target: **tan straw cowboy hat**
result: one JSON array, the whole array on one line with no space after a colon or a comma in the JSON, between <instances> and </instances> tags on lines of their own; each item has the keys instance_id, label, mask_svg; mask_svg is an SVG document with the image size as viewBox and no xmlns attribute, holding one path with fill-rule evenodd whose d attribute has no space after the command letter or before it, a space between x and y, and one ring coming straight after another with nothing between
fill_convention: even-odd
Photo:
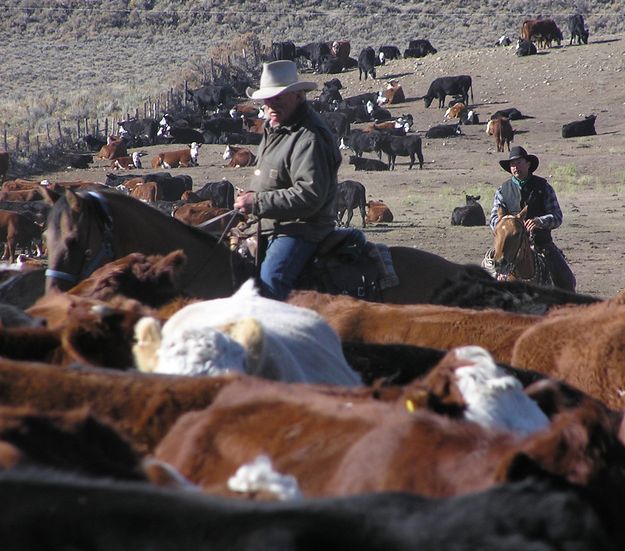
<instances>
[{"instance_id":1,"label":"tan straw cowboy hat","mask_svg":"<svg viewBox=\"0 0 625 551\"><path fill-rule=\"evenodd\" d=\"M315 90L317 87L316 83L308 81L300 81L298 75L296 64L294 62L286 60L264 63L260 81L260 88L254 91L251 87L246 89L247 96L253 99L266 99L290 92Z\"/></svg>"},{"instance_id":2,"label":"tan straw cowboy hat","mask_svg":"<svg viewBox=\"0 0 625 551\"><path fill-rule=\"evenodd\" d=\"M524 148L520 146L514 146L510 151L508 160L500 160L499 163L500 165L505 171L510 172L510 162L515 159L522 158L526 159L530 164L528 172L531 174L538 168L539 164L539 159L534 155L528 154Z\"/></svg>"}]
</instances>

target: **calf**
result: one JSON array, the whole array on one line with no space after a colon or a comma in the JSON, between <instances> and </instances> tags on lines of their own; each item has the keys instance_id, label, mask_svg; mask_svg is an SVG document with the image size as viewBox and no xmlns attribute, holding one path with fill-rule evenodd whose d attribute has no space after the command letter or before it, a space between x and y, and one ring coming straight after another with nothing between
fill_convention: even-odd
<instances>
[{"instance_id":1,"label":"calf","mask_svg":"<svg viewBox=\"0 0 625 551\"><path fill-rule=\"evenodd\" d=\"M465 197L466 204L463 206L455 207L452 213L451 221L451 225L472 226L482 226L486 225L485 215L482 207L478 202L480 199L480 195L475 196L467 195Z\"/></svg>"},{"instance_id":2,"label":"calf","mask_svg":"<svg viewBox=\"0 0 625 551\"><path fill-rule=\"evenodd\" d=\"M524 115L516 108L506 108L508 109L499 110L492 114L489 118L489 120L504 117L510 120L519 120L527 118L532 118Z\"/></svg>"},{"instance_id":3,"label":"calf","mask_svg":"<svg viewBox=\"0 0 625 551\"><path fill-rule=\"evenodd\" d=\"M163 199L160 189L156 181L147 181L145 182L138 182L130 192L130 196L145 202L153 202Z\"/></svg>"},{"instance_id":4,"label":"calf","mask_svg":"<svg viewBox=\"0 0 625 551\"><path fill-rule=\"evenodd\" d=\"M536 47L531 41L527 40L520 39L517 41L516 52L515 52L517 56L521 56L536 55L537 51Z\"/></svg>"},{"instance_id":5,"label":"calf","mask_svg":"<svg viewBox=\"0 0 625 551\"><path fill-rule=\"evenodd\" d=\"M508 36L504 34L495 42L495 46L510 46L512 42Z\"/></svg>"},{"instance_id":6,"label":"calf","mask_svg":"<svg viewBox=\"0 0 625 551\"><path fill-rule=\"evenodd\" d=\"M460 95L464 104L468 105L470 90L472 102L473 100L472 85L472 80L470 76L466 75L459 75L457 76L449 76L436 78L430 85L424 98L425 107L429 108L434 98L438 98L439 102L439 108L444 108L446 95Z\"/></svg>"},{"instance_id":7,"label":"calf","mask_svg":"<svg viewBox=\"0 0 625 551\"><path fill-rule=\"evenodd\" d=\"M385 60L392 60L401 58L401 53L398 47L393 45L384 45L379 47L379 53L385 54L384 55Z\"/></svg>"},{"instance_id":8,"label":"calf","mask_svg":"<svg viewBox=\"0 0 625 551\"><path fill-rule=\"evenodd\" d=\"M384 90L379 92L379 99L377 100L380 105L385 103L390 105L402 103L406 101L405 95L402 87L395 79L387 83L387 88Z\"/></svg>"},{"instance_id":9,"label":"calf","mask_svg":"<svg viewBox=\"0 0 625 551\"><path fill-rule=\"evenodd\" d=\"M571 33L570 41L570 45L572 45L574 39L577 39L577 44L580 45L583 40L584 45L588 43L589 30L585 26L583 16L580 14L574 14L569 17L567 21L568 25L569 32Z\"/></svg>"},{"instance_id":10,"label":"calf","mask_svg":"<svg viewBox=\"0 0 625 551\"><path fill-rule=\"evenodd\" d=\"M198 161L199 149L202 144L197 142L194 142L188 145L189 149L164 152L159 153L152 161L152 168L157 168L161 167L167 169L182 167L189 167L198 166Z\"/></svg>"},{"instance_id":11,"label":"calf","mask_svg":"<svg viewBox=\"0 0 625 551\"><path fill-rule=\"evenodd\" d=\"M426 132L425 137L430 139L435 138L448 138L457 136L462 134L459 124L444 124L442 125L436 125L429 128Z\"/></svg>"},{"instance_id":12,"label":"calf","mask_svg":"<svg viewBox=\"0 0 625 551\"><path fill-rule=\"evenodd\" d=\"M372 152L377 150L377 146L380 138L380 132L364 132L361 130L354 130L347 136L341 137L339 148L342 149L351 149L354 153L356 157L362 157L363 152Z\"/></svg>"},{"instance_id":13,"label":"calf","mask_svg":"<svg viewBox=\"0 0 625 551\"><path fill-rule=\"evenodd\" d=\"M108 141L100 150L96 158L114 160L112 159L128 156L127 150L126 143L122 138L117 138L109 137Z\"/></svg>"},{"instance_id":14,"label":"calf","mask_svg":"<svg viewBox=\"0 0 625 551\"><path fill-rule=\"evenodd\" d=\"M437 50L433 47L429 40L422 39L409 40L408 50L415 52L418 55L413 55L410 57L423 57L428 54L436 54Z\"/></svg>"},{"instance_id":15,"label":"calf","mask_svg":"<svg viewBox=\"0 0 625 551\"><path fill-rule=\"evenodd\" d=\"M114 159L111 166L114 170L127 169L142 168L141 157L143 154L139 152L133 152L131 156L123 157Z\"/></svg>"},{"instance_id":16,"label":"calf","mask_svg":"<svg viewBox=\"0 0 625 551\"><path fill-rule=\"evenodd\" d=\"M256 156L247 148L239 147L235 147L228 145L223 155L223 160L229 160L229 163L225 166L234 168L252 166L256 163Z\"/></svg>"},{"instance_id":17,"label":"calf","mask_svg":"<svg viewBox=\"0 0 625 551\"><path fill-rule=\"evenodd\" d=\"M514 132L508 119L504 117L500 117L500 118L489 120L486 129L486 134L494 136L498 153L504 151L504 147L506 144L509 152L510 150L510 142L513 141L514 136Z\"/></svg>"},{"instance_id":18,"label":"calf","mask_svg":"<svg viewBox=\"0 0 625 551\"><path fill-rule=\"evenodd\" d=\"M595 125L596 115L593 114L585 117L582 121L575 121L562 125L562 137L566 138L596 135Z\"/></svg>"},{"instance_id":19,"label":"calf","mask_svg":"<svg viewBox=\"0 0 625 551\"><path fill-rule=\"evenodd\" d=\"M420 136L414 135L409 135L405 136L382 136L378 143L378 150L387 154L390 170L394 170L397 156L409 156L410 160L409 169L411 169L415 161L415 154L419 161L419 168L422 169L424 160L422 152L422 141Z\"/></svg>"},{"instance_id":20,"label":"calf","mask_svg":"<svg viewBox=\"0 0 625 551\"><path fill-rule=\"evenodd\" d=\"M16 255L16 247L20 246L30 251L33 244L33 242L38 256L42 255L42 245L41 228L27 217L17 212L0 210L0 240L5 243L2 259L8 259L10 263L14 263Z\"/></svg>"},{"instance_id":21,"label":"calf","mask_svg":"<svg viewBox=\"0 0 625 551\"><path fill-rule=\"evenodd\" d=\"M388 222L392 222L394 218L393 215L388 206L381 201L369 201L367 204L367 210L366 221L370 223Z\"/></svg>"},{"instance_id":22,"label":"calf","mask_svg":"<svg viewBox=\"0 0 625 551\"><path fill-rule=\"evenodd\" d=\"M356 171L384 171L389 170L389 165L379 160L375 159L370 159L362 158L355 156L349 156L349 164L354 165Z\"/></svg>"},{"instance_id":23,"label":"calf","mask_svg":"<svg viewBox=\"0 0 625 551\"><path fill-rule=\"evenodd\" d=\"M342 225L343 217L347 211L347 218L345 224L348 228L353 216L353 209L359 208L362 220L362 226L366 228L366 214L365 210L366 200L366 191L364 185L359 182L351 180L347 180L337 183L337 217L338 225Z\"/></svg>"},{"instance_id":24,"label":"calf","mask_svg":"<svg viewBox=\"0 0 625 551\"><path fill-rule=\"evenodd\" d=\"M364 73L364 79L366 80L369 75L374 79L376 78L375 61L376 57L375 50L370 46L363 49L360 53L358 59L359 76L359 80L361 80Z\"/></svg>"}]
</instances>

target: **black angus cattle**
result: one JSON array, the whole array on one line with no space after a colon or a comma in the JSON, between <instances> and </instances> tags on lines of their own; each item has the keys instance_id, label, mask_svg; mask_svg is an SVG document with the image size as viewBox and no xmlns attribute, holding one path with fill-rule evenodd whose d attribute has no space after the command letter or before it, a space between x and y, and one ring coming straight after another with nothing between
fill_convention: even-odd
<instances>
[{"instance_id":1,"label":"black angus cattle","mask_svg":"<svg viewBox=\"0 0 625 551\"><path fill-rule=\"evenodd\" d=\"M358 157L354 155L349 157L349 164L354 165L356 171L385 171L389 170L389 165L379 160L375 159L371 159Z\"/></svg>"},{"instance_id":2,"label":"black angus cattle","mask_svg":"<svg viewBox=\"0 0 625 551\"><path fill-rule=\"evenodd\" d=\"M117 123L119 127L119 135L126 139L129 147L138 147L156 144L157 134L159 129L159 125L158 121L152 118L146 118L144 119L130 119L121 121Z\"/></svg>"},{"instance_id":3,"label":"black angus cattle","mask_svg":"<svg viewBox=\"0 0 625 551\"><path fill-rule=\"evenodd\" d=\"M305 498L276 501L246 500L211 496L199 491L162 488L143 482L99 478L40 469L10 469L0 473L0 492L5 512L0 518L0 536L5 551L84 550L108 550L193 551L208 550L249 551L263 549L286 551L327 550L394 551L475 550L612 551L623 548L623 538L614 498L604 505L598 497L579 486L539 472L525 477L523 472L514 482L501 483L485 490L455 497L429 498L406 492L382 492L327 498ZM522 457L514 463L515 470L508 478L517 474Z\"/></svg>"},{"instance_id":4,"label":"black angus cattle","mask_svg":"<svg viewBox=\"0 0 625 551\"><path fill-rule=\"evenodd\" d=\"M347 97L343 99L343 103L339 104L339 108L343 108L347 106L356 106L365 105L369 101L376 102L378 95L376 92L369 92Z\"/></svg>"},{"instance_id":5,"label":"black angus cattle","mask_svg":"<svg viewBox=\"0 0 625 551\"><path fill-rule=\"evenodd\" d=\"M493 120L497 118L502 118L502 117L506 118L510 120L519 120L528 118L532 118L522 114L518 109L514 108L506 108L508 109L499 110L492 114L489 118L489 120Z\"/></svg>"},{"instance_id":6,"label":"black angus cattle","mask_svg":"<svg viewBox=\"0 0 625 551\"><path fill-rule=\"evenodd\" d=\"M418 159L420 169L422 169L424 160L422 152L422 140L420 136L414 135L399 136L381 135L380 139L378 142L377 150L383 152L387 155L390 170L394 170L397 156L409 156L410 160L409 169L411 169L415 161L415 155Z\"/></svg>"},{"instance_id":7,"label":"black angus cattle","mask_svg":"<svg viewBox=\"0 0 625 551\"><path fill-rule=\"evenodd\" d=\"M192 177L184 174L173 176L168 172L159 172L142 175L134 174L127 174L121 175L108 173L106 178L105 185L111 187L116 187L124 184L127 180L135 178L142 178L143 182L153 181L158 184L163 195L161 200L170 201L178 200L184 191L191 191L193 184Z\"/></svg>"},{"instance_id":8,"label":"black angus cattle","mask_svg":"<svg viewBox=\"0 0 625 551\"><path fill-rule=\"evenodd\" d=\"M373 152L378 150L377 146L381 135L379 131L371 132L365 132L359 129L356 129L351 131L349 135L341 138L340 149L351 149L356 157L362 157L363 152Z\"/></svg>"},{"instance_id":9,"label":"black angus cattle","mask_svg":"<svg viewBox=\"0 0 625 551\"><path fill-rule=\"evenodd\" d=\"M295 44L291 41L285 41L283 42L272 42L271 49L272 54L272 58L274 61L281 60L287 60L294 61L296 58L296 48Z\"/></svg>"},{"instance_id":10,"label":"black angus cattle","mask_svg":"<svg viewBox=\"0 0 625 551\"><path fill-rule=\"evenodd\" d=\"M485 214L482 207L479 203L480 195L475 196L469 195L465 195L466 204L463 206L455 207L452 213L451 221L451 225L472 226L485 226L486 224Z\"/></svg>"},{"instance_id":11,"label":"black angus cattle","mask_svg":"<svg viewBox=\"0 0 625 551\"><path fill-rule=\"evenodd\" d=\"M88 168L91 163L93 163L93 155L89 154L80 154L68 153L63 156L61 160L63 164L69 167L80 169L84 169Z\"/></svg>"},{"instance_id":12,"label":"black angus cattle","mask_svg":"<svg viewBox=\"0 0 625 551\"><path fill-rule=\"evenodd\" d=\"M367 102L367 110L371 119L377 122L388 121L393 119L393 116L390 111L381 107L375 102Z\"/></svg>"},{"instance_id":13,"label":"black angus cattle","mask_svg":"<svg viewBox=\"0 0 625 551\"><path fill-rule=\"evenodd\" d=\"M220 116L213 116L202 121L200 128L202 132L208 131L219 136L224 132L243 132L243 117L232 118L231 116L222 117Z\"/></svg>"},{"instance_id":14,"label":"black angus cattle","mask_svg":"<svg viewBox=\"0 0 625 551\"><path fill-rule=\"evenodd\" d=\"M436 78L429 86L428 91L424 97L425 107L428 108L431 104L434 98L438 98L439 102L439 108L444 108L446 95L461 95L465 105L468 106L469 94L469 90L471 93L471 101L473 101L472 80L470 76L466 75L461 75L457 76L449 76Z\"/></svg>"},{"instance_id":15,"label":"black angus cattle","mask_svg":"<svg viewBox=\"0 0 625 551\"><path fill-rule=\"evenodd\" d=\"M521 56L536 55L537 51L536 47L532 41L520 39L517 41L516 52L515 52L517 56Z\"/></svg>"},{"instance_id":16,"label":"black angus cattle","mask_svg":"<svg viewBox=\"0 0 625 551\"><path fill-rule=\"evenodd\" d=\"M338 78L333 78L326 82L325 81L323 88L334 88L338 90L343 89L343 86L341 82Z\"/></svg>"},{"instance_id":17,"label":"black angus cattle","mask_svg":"<svg viewBox=\"0 0 625 551\"><path fill-rule=\"evenodd\" d=\"M581 43L588 44L589 30L585 26L584 20L582 14L575 14L570 16L567 21L569 31L571 35L570 41L570 45L572 45L574 39L576 39L579 46Z\"/></svg>"},{"instance_id":18,"label":"black angus cattle","mask_svg":"<svg viewBox=\"0 0 625 551\"><path fill-rule=\"evenodd\" d=\"M376 78L376 74L375 65L376 57L374 48L370 47L363 48L360 53L358 59L359 76L359 80L361 80L364 73L364 79L366 80L369 75L374 79Z\"/></svg>"},{"instance_id":19,"label":"black angus cattle","mask_svg":"<svg viewBox=\"0 0 625 551\"><path fill-rule=\"evenodd\" d=\"M323 104L327 105L329 107L332 102L336 102L338 104L343 101L342 95L339 91L339 89L334 86L330 86L326 83L323 88L319 96L318 101Z\"/></svg>"},{"instance_id":20,"label":"black angus cattle","mask_svg":"<svg viewBox=\"0 0 625 551\"><path fill-rule=\"evenodd\" d=\"M231 85L206 85L194 90L187 89L187 99L193 101L201 113L206 113L209 109L213 109L222 104L226 104L230 103L235 94Z\"/></svg>"},{"instance_id":21,"label":"black angus cattle","mask_svg":"<svg viewBox=\"0 0 625 551\"><path fill-rule=\"evenodd\" d=\"M82 149L86 148L88 151L95 152L99 152L102 147L107 144L107 140L104 138L92 135L93 134L87 134L79 139L76 145L78 149Z\"/></svg>"},{"instance_id":22,"label":"black angus cattle","mask_svg":"<svg viewBox=\"0 0 625 551\"><path fill-rule=\"evenodd\" d=\"M426 131L425 136L427 138L448 138L457 136L462 134L459 124L443 124L437 125L431 127Z\"/></svg>"},{"instance_id":23,"label":"black angus cattle","mask_svg":"<svg viewBox=\"0 0 625 551\"><path fill-rule=\"evenodd\" d=\"M321 62L323 56L331 56L331 51L330 46L325 42L312 42L300 47L296 48L296 57L304 57L310 61L312 66L313 70L317 70Z\"/></svg>"},{"instance_id":24,"label":"black angus cattle","mask_svg":"<svg viewBox=\"0 0 625 551\"><path fill-rule=\"evenodd\" d=\"M211 201L214 207L221 208L233 209L235 193L234 185L229 181L224 179L224 180L217 182L209 182L205 184L197 191L195 193L202 201L209 200Z\"/></svg>"},{"instance_id":25,"label":"black angus cattle","mask_svg":"<svg viewBox=\"0 0 625 551\"><path fill-rule=\"evenodd\" d=\"M392 60L401 58L401 53L398 47L393 45L384 45L379 47L379 53L383 53L385 60Z\"/></svg>"},{"instance_id":26,"label":"black angus cattle","mask_svg":"<svg viewBox=\"0 0 625 551\"><path fill-rule=\"evenodd\" d=\"M205 143L205 139L203 133L193 128L173 126L169 127L159 130L161 136L166 139L167 143L174 143L189 144L194 142L201 143Z\"/></svg>"},{"instance_id":27,"label":"black angus cattle","mask_svg":"<svg viewBox=\"0 0 625 551\"><path fill-rule=\"evenodd\" d=\"M222 132L216 141L209 143L218 143L224 145L259 145L262 139L262 134L259 133L243 131L244 132ZM210 133L204 132L203 134L205 138Z\"/></svg>"},{"instance_id":28,"label":"black angus cattle","mask_svg":"<svg viewBox=\"0 0 625 551\"><path fill-rule=\"evenodd\" d=\"M593 114L585 117L582 121L575 121L562 125L562 137L566 138L596 135L595 125L596 115Z\"/></svg>"},{"instance_id":29,"label":"black angus cattle","mask_svg":"<svg viewBox=\"0 0 625 551\"><path fill-rule=\"evenodd\" d=\"M324 120L332 132L338 137L346 136L350 134L350 123L346 114L336 111L338 112L324 112L320 113L321 118Z\"/></svg>"},{"instance_id":30,"label":"black angus cattle","mask_svg":"<svg viewBox=\"0 0 625 551\"><path fill-rule=\"evenodd\" d=\"M352 180L346 180L337 183L337 221L339 226L342 225L343 216L347 213L345 227L349 227L351 221L353 216L353 210L358 208L360 212L362 220L362 227L366 227L366 189L362 183Z\"/></svg>"},{"instance_id":31,"label":"black angus cattle","mask_svg":"<svg viewBox=\"0 0 625 551\"><path fill-rule=\"evenodd\" d=\"M353 106L345 105L345 102L341 102L339 107L333 112L340 113L346 116L347 120L350 124L353 123L357 123L370 122L372 119L370 114L367 108L364 104Z\"/></svg>"},{"instance_id":32,"label":"black angus cattle","mask_svg":"<svg viewBox=\"0 0 625 551\"><path fill-rule=\"evenodd\" d=\"M337 74L342 72L344 67L343 61L337 57L329 55L322 57L319 64L318 72L324 74Z\"/></svg>"},{"instance_id":33,"label":"black angus cattle","mask_svg":"<svg viewBox=\"0 0 625 551\"><path fill-rule=\"evenodd\" d=\"M424 57L428 54L436 54L437 50L432 45L429 40L423 39L417 39L415 40L410 40L408 48L404 53L404 58L413 57L418 57L416 58Z\"/></svg>"}]
</instances>

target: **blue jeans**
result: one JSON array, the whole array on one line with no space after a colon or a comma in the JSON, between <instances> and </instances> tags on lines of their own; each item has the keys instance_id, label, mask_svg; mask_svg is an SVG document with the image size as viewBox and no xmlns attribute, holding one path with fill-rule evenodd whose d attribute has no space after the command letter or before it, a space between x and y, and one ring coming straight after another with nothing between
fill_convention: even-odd
<instances>
[{"instance_id":1,"label":"blue jeans","mask_svg":"<svg viewBox=\"0 0 625 551\"><path fill-rule=\"evenodd\" d=\"M543 252L548 263L554 286L564 289L568 291L575 292L576 286L576 279L566 260L563 252L552 242L538 249Z\"/></svg>"},{"instance_id":2,"label":"blue jeans","mask_svg":"<svg viewBox=\"0 0 625 551\"><path fill-rule=\"evenodd\" d=\"M260 291L263 296L278 300L284 300L293 289L296 281L306 264L313 257L319 243L308 242L299 237L287 236L278 236L269 241L265 257L261 265L260 276Z\"/></svg>"}]
</instances>

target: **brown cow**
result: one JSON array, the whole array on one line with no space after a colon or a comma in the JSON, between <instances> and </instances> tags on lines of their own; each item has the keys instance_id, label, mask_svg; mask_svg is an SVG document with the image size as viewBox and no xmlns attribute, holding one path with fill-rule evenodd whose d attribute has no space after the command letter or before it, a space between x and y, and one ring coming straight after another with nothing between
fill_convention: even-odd
<instances>
[{"instance_id":1,"label":"brown cow","mask_svg":"<svg viewBox=\"0 0 625 551\"><path fill-rule=\"evenodd\" d=\"M378 103L390 104L389 105L402 103L406 101L404 92L402 86L395 80L391 80L387 85L386 89L379 93L380 99L384 98L384 101L378 100Z\"/></svg>"},{"instance_id":2,"label":"brown cow","mask_svg":"<svg viewBox=\"0 0 625 551\"><path fill-rule=\"evenodd\" d=\"M203 144L196 142L194 142L188 145L188 149L163 152L154 157L151 164L152 168L163 168L168 169L180 167L189 167L198 166L199 147Z\"/></svg>"},{"instance_id":3,"label":"brown cow","mask_svg":"<svg viewBox=\"0 0 625 551\"><path fill-rule=\"evenodd\" d=\"M542 318L538 316L511 313L495 310L476 310L430 305L395 305L366 302L346 296L336 296L310 291L296 291L290 295L288 302L314 310L323 316L345 342L393 343L413 345L447 350L454 347L468 345L478 345L488 350L498 362L510 363L514 344L522 333Z\"/></svg>"},{"instance_id":4,"label":"brown cow","mask_svg":"<svg viewBox=\"0 0 625 551\"><path fill-rule=\"evenodd\" d=\"M348 60L351 50L351 46L349 41L345 40L337 40L332 43L331 47L331 51L332 55L340 60L344 64Z\"/></svg>"},{"instance_id":5,"label":"brown cow","mask_svg":"<svg viewBox=\"0 0 625 551\"><path fill-rule=\"evenodd\" d=\"M394 402L379 402L366 397L362 391L339 391L332 393L312 387L242 378L223 389L208 409L182 415L156 449L155 456L171 464L190 480L211 493L232 495L226 484L241 464L250 463L260 454L267 455L277 471L295 476L303 495L309 497L388 491L406 491L437 497L457 495L482 490L505 480L522 478L543 470L585 486L619 510L625 485L625 448L613 430L613 421L591 403L556 416L549 428L522 438L507 432L498 432L464 420L454 420L427 410L407 408L404 398Z\"/></svg>"},{"instance_id":6,"label":"brown cow","mask_svg":"<svg viewBox=\"0 0 625 551\"><path fill-rule=\"evenodd\" d=\"M530 19L523 22L520 35L522 39L530 41L533 39L537 42L540 47L551 47L551 42L556 41L560 46L563 39L562 31L561 31L552 19Z\"/></svg>"},{"instance_id":7,"label":"brown cow","mask_svg":"<svg viewBox=\"0 0 625 551\"><path fill-rule=\"evenodd\" d=\"M367 204L367 208L366 221L369 223L392 222L394 218L392 213L388 206L381 201L369 201Z\"/></svg>"},{"instance_id":8,"label":"brown cow","mask_svg":"<svg viewBox=\"0 0 625 551\"><path fill-rule=\"evenodd\" d=\"M35 188L42 183L39 181L35 181L24 179L16 179L12 180L8 180L3 183L1 187L1 191L18 191L29 190Z\"/></svg>"},{"instance_id":9,"label":"brown cow","mask_svg":"<svg viewBox=\"0 0 625 551\"><path fill-rule=\"evenodd\" d=\"M211 200L194 203L189 203L175 207L172 213L173 217L189 225L196 226L223 214L230 212L228 208L221 208L213 207ZM205 229L224 229L226 225L231 223L231 217L224 217L207 226L204 226ZM242 220L242 216L238 215L234 224Z\"/></svg>"},{"instance_id":10,"label":"brown cow","mask_svg":"<svg viewBox=\"0 0 625 551\"><path fill-rule=\"evenodd\" d=\"M500 117L495 119L489 120L486 129L486 134L494 136L498 153L499 152L503 152L506 144L509 152L510 150L510 142L512 142L514 138L514 132L508 118Z\"/></svg>"},{"instance_id":11,"label":"brown cow","mask_svg":"<svg viewBox=\"0 0 625 551\"><path fill-rule=\"evenodd\" d=\"M145 202L154 202L163 198L158 183L153 181L148 181L146 182L138 182L134 184L130 194L132 197Z\"/></svg>"},{"instance_id":12,"label":"brown cow","mask_svg":"<svg viewBox=\"0 0 625 551\"><path fill-rule=\"evenodd\" d=\"M5 243L2 259L8 259L11 264L15 261L16 253L16 248L20 246L30 252L34 248L38 256L42 254L42 242L41 227L22 214L12 211L0 210L0 241Z\"/></svg>"},{"instance_id":13,"label":"brown cow","mask_svg":"<svg viewBox=\"0 0 625 551\"><path fill-rule=\"evenodd\" d=\"M243 123L247 131L251 133L262 134L264 131L264 127L265 119L261 118L250 118L246 117L243 119Z\"/></svg>"},{"instance_id":14,"label":"brown cow","mask_svg":"<svg viewBox=\"0 0 625 551\"><path fill-rule=\"evenodd\" d=\"M107 159L112 160L116 158L119 158L128 156L127 150L126 143L122 138L115 138L110 135L107 144L102 147L99 152L96 158L101 159Z\"/></svg>"},{"instance_id":15,"label":"brown cow","mask_svg":"<svg viewBox=\"0 0 625 551\"><path fill-rule=\"evenodd\" d=\"M137 152L133 152L131 156L117 158L113 160L111 166L114 170L133 169L137 168L138 169L142 168L141 157L146 153Z\"/></svg>"},{"instance_id":16,"label":"brown cow","mask_svg":"<svg viewBox=\"0 0 625 551\"><path fill-rule=\"evenodd\" d=\"M247 148L227 145L226 149L223 155L223 160L229 160L229 163L225 166L234 168L251 166L255 164L256 158L254 154Z\"/></svg>"}]
</instances>

